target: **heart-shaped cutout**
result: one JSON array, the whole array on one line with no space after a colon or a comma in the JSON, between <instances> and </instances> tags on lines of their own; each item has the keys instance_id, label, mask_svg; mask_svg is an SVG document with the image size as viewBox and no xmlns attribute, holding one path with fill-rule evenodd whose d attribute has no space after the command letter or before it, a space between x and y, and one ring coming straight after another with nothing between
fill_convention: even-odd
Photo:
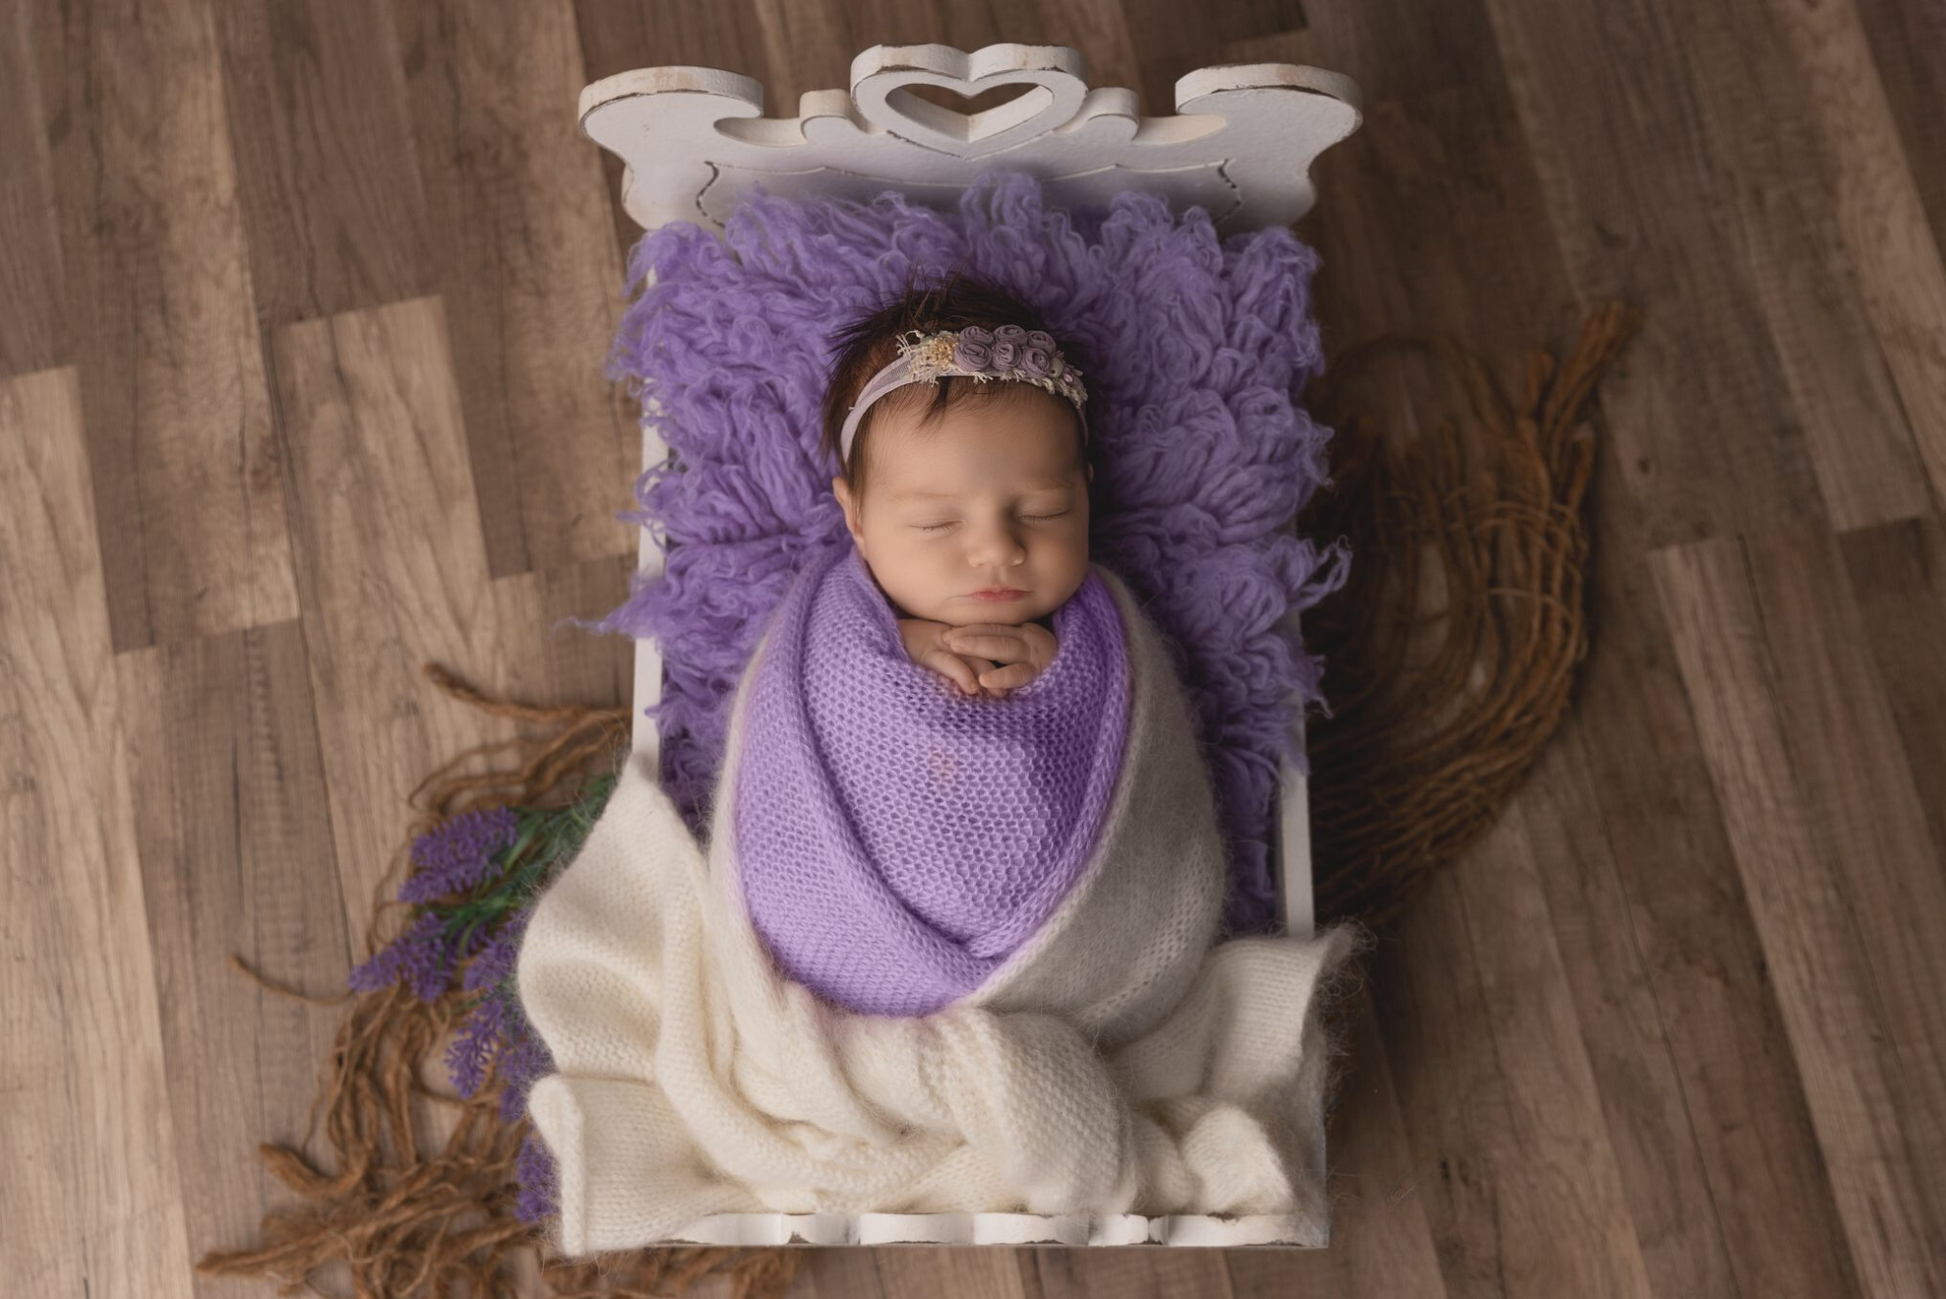
<instances>
[{"instance_id":1,"label":"heart-shaped cutout","mask_svg":"<svg viewBox=\"0 0 1946 1299\"><path fill-rule=\"evenodd\" d=\"M891 98L896 99L908 96L936 106L943 110L957 112L970 118L1015 101L1030 93L1031 87L1017 82L992 85L970 97L952 87L927 83L914 83L899 89Z\"/></svg>"},{"instance_id":2,"label":"heart-shaped cutout","mask_svg":"<svg viewBox=\"0 0 1946 1299\"><path fill-rule=\"evenodd\" d=\"M860 114L885 131L918 145L961 156L976 156L1003 150L1073 119L1087 91L1076 72L1064 66L1027 66L998 52L1025 47L992 46L969 57L949 47L929 46L903 49L897 53L923 55L911 61L888 61L854 78L853 95ZM942 102L949 94L968 104L966 112Z\"/></svg>"}]
</instances>

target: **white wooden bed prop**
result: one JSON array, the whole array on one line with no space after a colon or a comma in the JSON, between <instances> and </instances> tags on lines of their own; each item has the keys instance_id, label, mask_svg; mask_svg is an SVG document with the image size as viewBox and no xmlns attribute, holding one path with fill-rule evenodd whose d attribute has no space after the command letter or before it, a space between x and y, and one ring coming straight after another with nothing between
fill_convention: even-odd
<instances>
[{"instance_id":1,"label":"white wooden bed prop","mask_svg":"<svg viewBox=\"0 0 1946 1299\"><path fill-rule=\"evenodd\" d=\"M725 220L756 182L779 197L840 197L864 202L893 187L914 203L952 210L965 187L990 167L1034 174L1052 205L1105 204L1113 194L1136 187L1166 199L1175 211L1203 206L1220 235L1292 223L1309 210L1316 196L1308 174L1313 159L1360 124L1358 87L1340 74L1292 64L1230 64L1198 69L1176 81L1174 116L1142 117L1133 90L1086 87L1080 53L1068 47L995 44L972 53L933 44L871 47L853 59L849 88L805 92L792 119L763 117L763 85L731 71L687 65L637 69L585 86L578 105L583 132L625 161L623 206L646 229L685 219L722 236ZM674 1239L722 1245L875 1244L1267 1245L1292 1243L1288 1220L1277 1216L1051 1217L1022 1214L753 1214L705 1217ZM1287 932L1314 932L1306 780L1286 763L1280 783L1275 873ZM660 648L644 638L637 641L632 748L655 757L660 740L643 710L661 697ZM959 113L911 93L911 85L943 87L969 99L997 86L1020 85L1024 92L981 112ZM642 422L644 468L667 459L651 400ZM638 562L644 576L660 573L663 556L645 528Z\"/></svg>"}]
</instances>

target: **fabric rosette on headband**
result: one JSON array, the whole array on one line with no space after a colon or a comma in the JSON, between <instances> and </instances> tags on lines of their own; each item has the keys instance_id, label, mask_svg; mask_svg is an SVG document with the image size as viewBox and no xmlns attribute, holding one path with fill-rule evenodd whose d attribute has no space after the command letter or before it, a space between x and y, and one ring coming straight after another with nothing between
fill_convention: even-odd
<instances>
[{"instance_id":1,"label":"fabric rosette on headband","mask_svg":"<svg viewBox=\"0 0 1946 1299\"><path fill-rule=\"evenodd\" d=\"M1030 383L1074 403L1086 437L1085 403L1088 397L1081 370L1065 361L1051 334L1009 323L990 329L978 326L924 333L916 330L900 336L898 355L869 380L850 409L840 437L840 461L848 460L856 429L869 405L907 383L936 383L940 377L958 375L984 382L1003 380Z\"/></svg>"}]
</instances>

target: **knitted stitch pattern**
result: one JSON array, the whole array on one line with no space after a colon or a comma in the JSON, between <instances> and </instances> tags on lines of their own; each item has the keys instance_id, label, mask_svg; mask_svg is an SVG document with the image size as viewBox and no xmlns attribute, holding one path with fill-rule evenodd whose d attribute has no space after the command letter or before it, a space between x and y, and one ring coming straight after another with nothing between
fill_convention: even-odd
<instances>
[{"instance_id":1,"label":"knitted stitch pattern","mask_svg":"<svg viewBox=\"0 0 1946 1299\"><path fill-rule=\"evenodd\" d=\"M1320 1016L1321 990L1352 949L1343 926L1311 938L1252 936L1216 942L1224 868L1210 780L1194 742L1190 712L1158 636L1112 571L1100 570L1126 629L1132 699L1125 756L1096 845L1078 882L984 985L957 1003L919 1017L859 1014L831 1004L779 972L745 913L728 800L717 801L705 852L640 752L631 758L581 852L536 903L516 967L522 1007L557 1069L533 1084L528 1111L559 1172L554 1248L578 1256L666 1241L697 1220L723 1212L979 1212L1275 1215L1288 1219L1278 1238L1319 1245L1329 1238L1322 1121L1330 1048ZM726 780L750 750L742 729L754 676L746 672L732 705Z\"/></svg>"},{"instance_id":2,"label":"knitted stitch pattern","mask_svg":"<svg viewBox=\"0 0 1946 1299\"><path fill-rule=\"evenodd\" d=\"M1094 572L1053 616L1058 655L1035 680L1000 699L971 696L906 656L893 607L854 548L809 566L781 605L756 660L734 799L735 846L751 920L786 974L830 1000L867 1014L908 1015L934 1011L978 987L1046 918L1076 881L1094 844L1123 757L1129 693L1126 647L1112 596Z\"/></svg>"}]
</instances>

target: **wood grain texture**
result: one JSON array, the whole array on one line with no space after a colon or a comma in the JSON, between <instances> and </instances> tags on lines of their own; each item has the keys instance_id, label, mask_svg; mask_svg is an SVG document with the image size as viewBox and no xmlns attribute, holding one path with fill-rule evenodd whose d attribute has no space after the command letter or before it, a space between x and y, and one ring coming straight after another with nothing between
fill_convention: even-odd
<instances>
[{"instance_id":1,"label":"wood grain texture","mask_svg":"<svg viewBox=\"0 0 1946 1299\"><path fill-rule=\"evenodd\" d=\"M796 1296L1723 1296L1831 1299L1946 1294L1946 672L1946 365L1945 17L1926 1L1279 0L1184 8L1150 0L1092 0L1054 8L677 1L31 0L0 23L0 773L4 863L0 1270L9 1292L70 1297L267 1294L190 1273L202 1249L250 1243L259 1213L286 1197L253 1156L258 1140L300 1140L337 1016L260 990L226 965L231 952L310 992L341 987L410 816L406 795L434 764L511 729L435 692L418 673L428 659L518 699L612 704L629 697L631 647L563 624L619 605L633 554L634 405L601 375L637 231L619 207L620 165L578 134L573 105L583 82L641 65L720 65L759 79L772 115L845 79L868 44L1059 42L1160 113L1181 73L1218 62L1311 62L1360 83L1365 123L1316 166L1320 203L1297 229L1321 254L1314 300L1328 354L1384 329L1454 332L1512 382L1526 346L1566 343L1590 307L1626 296L1644 319L1591 414L1602 458L1590 498L1592 643L1570 715L1498 828L1424 898L1371 956L1329 1144L1335 1240L1328 1252L863 1248L815 1251ZM1401 439L1456 409L1441 374L1410 357L1370 392L1371 413Z\"/></svg>"},{"instance_id":2,"label":"wood grain texture","mask_svg":"<svg viewBox=\"0 0 1946 1299\"><path fill-rule=\"evenodd\" d=\"M631 503L624 489L639 470L640 439L621 390L601 373L622 305L623 269L595 154L579 131L574 105L586 78L569 0L496 0L490 4L442 2L394 6L422 179L434 228L439 287L446 300L468 445L490 576L499 577L635 553L637 533L614 515Z\"/></svg>"},{"instance_id":3,"label":"wood grain texture","mask_svg":"<svg viewBox=\"0 0 1946 1299\"><path fill-rule=\"evenodd\" d=\"M1807 530L1788 530L1768 542L1727 539L1658 551L1650 558L1716 786L1832 1181L1837 1205L1866 1293L1877 1296L1939 1293L1946 1284L1946 1245L1941 1208L1941 1027L1939 934L1946 930L1946 884L1882 697L1860 660L1856 613L1836 569L1831 539Z\"/></svg>"},{"instance_id":4,"label":"wood grain texture","mask_svg":"<svg viewBox=\"0 0 1946 1299\"><path fill-rule=\"evenodd\" d=\"M1846 257L1832 259L1841 274L1830 288L1858 300L1899 401L1878 411L1864 409L1820 427L1819 462L1830 513L1841 530L1893 518L1876 480L1905 468L1909 438L1925 473L1930 508L1946 502L1946 272L1857 12L1850 0L1772 1L1770 8L1790 45L1799 74L1789 90L1816 126L1829 176L1804 204L1818 216L1813 235L1822 241L1828 218ZM1829 345L1819 352L1815 371L1848 388L1866 377L1831 366ZM1815 406L1843 413L1843 392L1821 394ZM1878 414L1883 422L1858 424Z\"/></svg>"},{"instance_id":5,"label":"wood grain texture","mask_svg":"<svg viewBox=\"0 0 1946 1299\"><path fill-rule=\"evenodd\" d=\"M326 997L342 989L351 953L337 878L303 632L294 622L182 644L135 651L115 659L119 687L127 705L133 800L168 1077L197 1083L170 1087L169 1100L188 1175L182 1178L182 1207L194 1255L254 1238L266 1209L296 1200L255 1158L253 1143L236 1141L240 1126L324 1160L329 1149L304 1130L307 1113L287 1108L289 1098L312 1089L332 1050L343 1007L314 1005L265 990L228 963L230 953L288 986ZM198 1295L241 1296L261 1292L254 1282L196 1276Z\"/></svg>"},{"instance_id":6,"label":"wood grain texture","mask_svg":"<svg viewBox=\"0 0 1946 1299\"><path fill-rule=\"evenodd\" d=\"M214 26L203 0L112 1L96 5L38 9L44 116L62 127L51 157L60 213L75 362L79 367L114 650L180 641L293 619L297 612L277 465Z\"/></svg>"},{"instance_id":7,"label":"wood grain texture","mask_svg":"<svg viewBox=\"0 0 1946 1299\"><path fill-rule=\"evenodd\" d=\"M1872 656L1900 737L1901 747L1935 845L1946 845L1946 673L1940 670L1941 646L1946 644L1946 527L1938 515L1843 535L1838 542L1861 621L1861 635Z\"/></svg>"},{"instance_id":8,"label":"wood grain texture","mask_svg":"<svg viewBox=\"0 0 1946 1299\"><path fill-rule=\"evenodd\" d=\"M609 579L573 587L580 608L555 613L560 577L493 580L488 571L443 303L432 297L280 328L274 336L278 397L291 473L293 538L311 654L311 674L339 874L355 940L363 936L374 890L397 861L410 811L404 799L426 772L467 748L514 735L513 726L435 692L420 673L427 661L455 666L489 692L546 700L623 698L630 677L627 642L617 638L558 641L547 630L560 615L593 616L620 603L626 592L624 563L610 559L594 567Z\"/></svg>"},{"instance_id":9,"label":"wood grain texture","mask_svg":"<svg viewBox=\"0 0 1946 1299\"><path fill-rule=\"evenodd\" d=\"M1737 866L1650 578L1629 538L1625 501L1608 491L1596 501L1598 539L1592 584L1599 635L1586 666L1577 709L1535 770L1523 804L1539 842L1537 856L1652 1280L1658 1293L1839 1297L1857 1292L1817 1142L1795 1073L1774 1068L1792 1054L1737 874Z\"/></svg>"},{"instance_id":10,"label":"wood grain texture","mask_svg":"<svg viewBox=\"0 0 1946 1299\"><path fill-rule=\"evenodd\" d=\"M1858 0L1856 9L1870 47L1874 70L1903 143L1903 155L1926 215L1935 248L1946 247L1946 84L1938 75L1938 51L1946 45L1946 9L1928 0Z\"/></svg>"},{"instance_id":11,"label":"wood grain texture","mask_svg":"<svg viewBox=\"0 0 1946 1299\"><path fill-rule=\"evenodd\" d=\"M412 134L402 66L386 0L215 0L243 221L249 236L254 294L260 321L272 325L422 296L436 290L431 227L414 154L397 146Z\"/></svg>"},{"instance_id":12,"label":"wood grain texture","mask_svg":"<svg viewBox=\"0 0 1946 1299\"><path fill-rule=\"evenodd\" d=\"M1420 1158L1437 1157L1438 1177L1425 1188L1426 1211L1451 1295L1649 1295L1648 1277L1539 881L1531 842L1518 802L1487 837L1430 890L1425 902L1399 927L1401 957L1374 976L1375 1000L1413 1150Z\"/></svg>"},{"instance_id":13,"label":"wood grain texture","mask_svg":"<svg viewBox=\"0 0 1946 1299\"><path fill-rule=\"evenodd\" d=\"M166 1069L133 811L134 755L128 732L130 703L119 690L108 629L103 561L94 541L78 375L64 367L0 382L0 554L0 861L0 916L4 916L6 973L0 987L0 1092L7 1113L0 1122L0 1208L9 1224L4 1245L8 1289L32 1295L188 1296L192 1290L170 1096L193 1081Z\"/></svg>"},{"instance_id":14,"label":"wood grain texture","mask_svg":"<svg viewBox=\"0 0 1946 1299\"><path fill-rule=\"evenodd\" d=\"M69 361L68 315L46 129L42 118L32 9L14 4L0 13L0 175L7 179L0 187L0 304L0 377L49 369Z\"/></svg>"}]
</instances>

